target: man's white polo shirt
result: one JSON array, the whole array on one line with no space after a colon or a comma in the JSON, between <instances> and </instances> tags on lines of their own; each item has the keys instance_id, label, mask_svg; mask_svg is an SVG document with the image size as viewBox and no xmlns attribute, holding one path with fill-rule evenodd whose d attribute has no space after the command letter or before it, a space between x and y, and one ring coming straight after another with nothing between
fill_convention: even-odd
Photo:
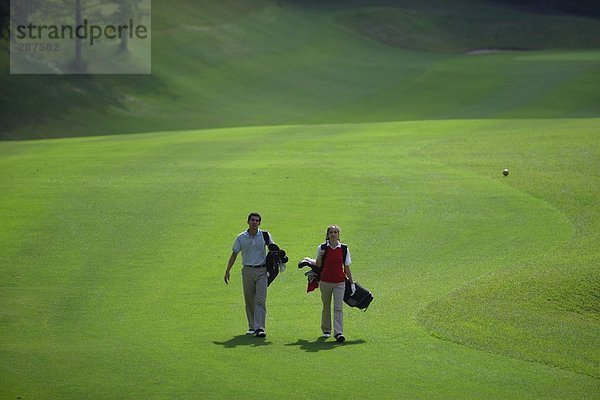
<instances>
[{"instance_id":1,"label":"man's white polo shirt","mask_svg":"<svg viewBox=\"0 0 600 400\"><path fill-rule=\"evenodd\" d=\"M261 265L265 263L266 255L266 243L265 243L262 230L258 229L257 235L251 235L248 230L240 233L236 238L232 247L232 251L237 254L241 252L242 254L242 265ZM269 243L273 242L269 232Z\"/></svg>"}]
</instances>

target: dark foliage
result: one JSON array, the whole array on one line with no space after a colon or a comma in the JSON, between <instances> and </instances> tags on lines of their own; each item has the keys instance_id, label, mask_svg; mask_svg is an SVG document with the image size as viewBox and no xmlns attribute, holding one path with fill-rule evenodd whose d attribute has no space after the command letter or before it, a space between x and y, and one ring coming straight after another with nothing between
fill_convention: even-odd
<instances>
[{"instance_id":1,"label":"dark foliage","mask_svg":"<svg viewBox=\"0 0 600 400\"><path fill-rule=\"evenodd\" d=\"M531 12L546 13L564 13L573 14L596 18L600 17L600 1L596 0L496 0L494 1L510 4L517 7L526 9Z\"/></svg>"},{"instance_id":2,"label":"dark foliage","mask_svg":"<svg viewBox=\"0 0 600 400\"><path fill-rule=\"evenodd\" d=\"M8 39L8 31L10 15L10 0L0 0L0 38Z\"/></svg>"},{"instance_id":3,"label":"dark foliage","mask_svg":"<svg viewBox=\"0 0 600 400\"><path fill-rule=\"evenodd\" d=\"M544 14L555 13L562 13L573 14L596 18L600 17L600 0L489 0L509 4L533 13L540 13ZM300 5L341 5L349 3L367 5L385 5L392 6L395 4L406 4L406 0L288 0L284 1L280 0L281 5L286 3Z\"/></svg>"}]
</instances>

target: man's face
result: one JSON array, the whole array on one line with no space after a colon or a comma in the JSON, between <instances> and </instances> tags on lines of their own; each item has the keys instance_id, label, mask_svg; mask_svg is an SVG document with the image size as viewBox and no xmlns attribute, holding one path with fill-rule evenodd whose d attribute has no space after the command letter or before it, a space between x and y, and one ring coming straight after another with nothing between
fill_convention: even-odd
<instances>
[{"instance_id":1,"label":"man's face","mask_svg":"<svg viewBox=\"0 0 600 400\"><path fill-rule=\"evenodd\" d=\"M259 217L253 216L252 215L248 221L248 223L250 228L258 228L259 224L260 226L260 221Z\"/></svg>"}]
</instances>

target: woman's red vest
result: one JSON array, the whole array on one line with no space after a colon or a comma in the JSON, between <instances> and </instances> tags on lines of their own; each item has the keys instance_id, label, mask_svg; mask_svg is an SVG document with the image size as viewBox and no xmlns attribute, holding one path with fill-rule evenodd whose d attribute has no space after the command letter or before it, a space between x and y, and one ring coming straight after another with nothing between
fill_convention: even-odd
<instances>
[{"instance_id":1,"label":"woman's red vest","mask_svg":"<svg viewBox=\"0 0 600 400\"><path fill-rule=\"evenodd\" d=\"M344 282L346 277L344 270L343 263L343 252L341 246L333 249L327 245L326 256L324 262L323 269L320 275L320 281L324 282L333 283L337 283Z\"/></svg>"}]
</instances>

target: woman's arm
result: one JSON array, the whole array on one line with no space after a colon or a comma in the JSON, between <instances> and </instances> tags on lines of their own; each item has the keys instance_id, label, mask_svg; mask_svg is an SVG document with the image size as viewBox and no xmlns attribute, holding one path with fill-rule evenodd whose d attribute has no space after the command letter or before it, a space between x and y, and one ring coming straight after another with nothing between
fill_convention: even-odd
<instances>
[{"instance_id":1,"label":"woman's arm","mask_svg":"<svg viewBox=\"0 0 600 400\"><path fill-rule=\"evenodd\" d=\"M325 250L321 249L319 245L319 247L317 253L316 261L315 264L317 268L321 268L322 266L322 259L325 254Z\"/></svg>"},{"instance_id":2,"label":"woman's arm","mask_svg":"<svg viewBox=\"0 0 600 400\"><path fill-rule=\"evenodd\" d=\"M347 277L351 285L352 284L354 283L353 280L351 270L349 265L344 265L344 270Z\"/></svg>"}]
</instances>

